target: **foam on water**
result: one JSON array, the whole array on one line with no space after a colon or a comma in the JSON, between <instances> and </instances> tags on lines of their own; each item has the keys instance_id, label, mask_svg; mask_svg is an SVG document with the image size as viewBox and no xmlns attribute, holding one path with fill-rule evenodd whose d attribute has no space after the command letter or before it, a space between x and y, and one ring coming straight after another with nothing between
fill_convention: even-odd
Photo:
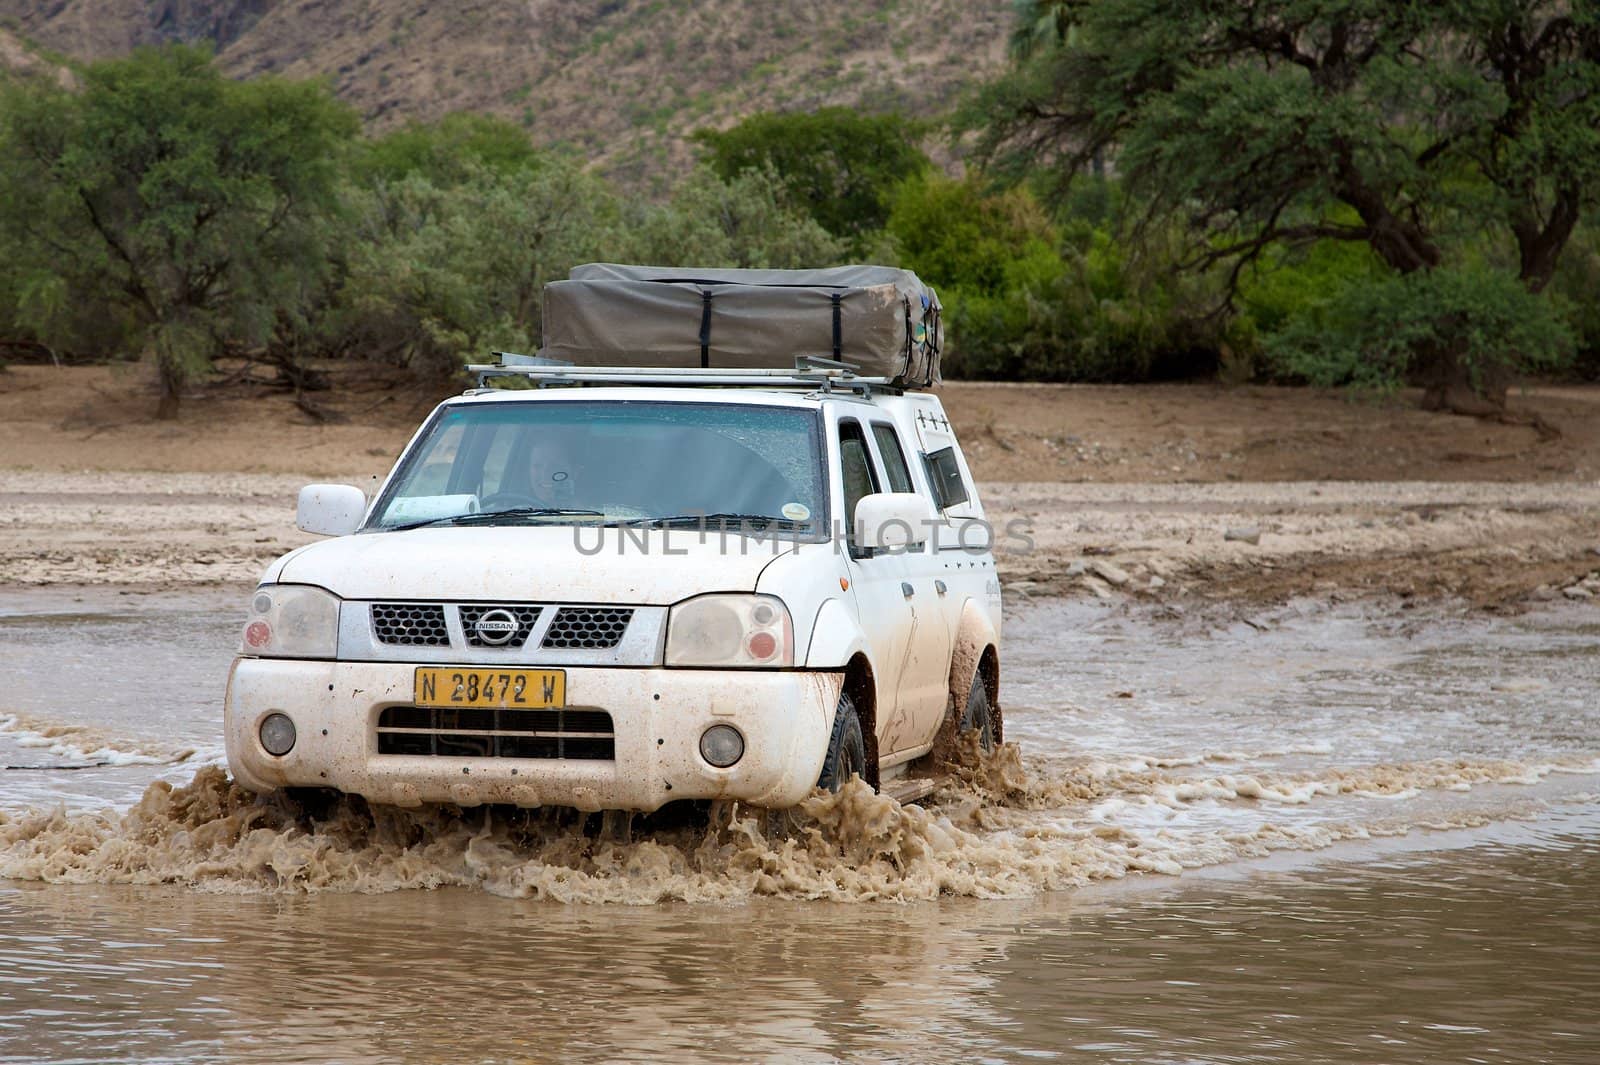
<instances>
[{"instance_id":1,"label":"foam on water","mask_svg":"<svg viewBox=\"0 0 1600 1065\"><path fill-rule=\"evenodd\" d=\"M104 730L81 725L62 723L18 712L0 713L0 731L15 747L40 750L69 764L57 768L74 768L88 766L164 765L184 762L194 758L200 753L197 747L153 742L114 734Z\"/></svg>"}]
</instances>

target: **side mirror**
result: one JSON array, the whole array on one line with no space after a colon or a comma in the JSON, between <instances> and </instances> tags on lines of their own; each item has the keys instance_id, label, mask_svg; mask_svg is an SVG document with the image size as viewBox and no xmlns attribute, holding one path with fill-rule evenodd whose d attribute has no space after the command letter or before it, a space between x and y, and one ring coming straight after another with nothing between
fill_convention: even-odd
<instances>
[{"instance_id":1,"label":"side mirror","mask_svg":"<svg viewBox=\"0 0 1600 1065\"><path fill-rule=\"evenodd\" d=\"M873 550L903 548L927 543L934 515L930 502L918 493L875 493L861 498L857 503L854 517L859 546Z\"/></svg>"},{"instance_id":2,"label":"side mirror","mask_svg":"<svg viewBox=\"0 0 1600 1065\"><path fill-rule=\"evenodd\" d=\"M354 533L360 526L367 507L366 497L360 489L353 486L334 484L313 484L300 489L297 504L296 526L302 531L321 535L340 536Z\"/></svg>"}]
</instances>

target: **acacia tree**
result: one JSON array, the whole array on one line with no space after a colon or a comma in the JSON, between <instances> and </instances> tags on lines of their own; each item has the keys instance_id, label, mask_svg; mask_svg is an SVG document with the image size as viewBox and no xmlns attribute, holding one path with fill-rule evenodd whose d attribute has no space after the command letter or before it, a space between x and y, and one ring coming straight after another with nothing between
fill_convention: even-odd
<instances>
[{"instance_id":1,"label":"acacia tree","mask_svg":"<svg viewBox=\"0 0 1600 1065\"><path fill-rule=\"evenodd\" d=\"M1057 193L1103 156L1148 219L1183 219L1197 239L1188 267L1225 267L1228 293L1269 248L1329 241L1365 243L1388 271L1387 296L1355 291L1330 297L1392 309L1391 316L1334 315L1347 326L1340 358L1314 344L1301 348L1309 363L1357 377L1412 378L1426 385L1424 405L1476 413L1503 408L1511 372L1557 359L1566 338L1538 293L1544 291L1580 218L1600 197L1600 4L1592 0L1037 0L1021 5L1029 42L1012 71L980 95L965 120L978 131L978 155L993 173L1015 177L1042 168L1057 178ZM1410 308L1420 317L1399 347L1389 330ZM1040 27L1054 35L1040 47Z\"/></svg>"},{"instance_id":2,"label":"acacia tree","mask_svg":"<svg viewBox=\"0 0 1600 1065\"><path fill-rule=\"evenodd\" d=\"M563 276L576 263L600 257L617 242L617 207L601 180L569 162L553 159L504 171L470 158L450 175L416 171L351 192L353 227L344 276L320 341L388 359L424 374L447 376L491 348L532 351L540 336L543 284Z\"/></svg>"},{"instance_id":3,"label":"acacia tree","mask_svg":"<svg viewBox=\"0 0 1600 1065\"><path fill-rule=\"evenodd\" d=\"M919 146L924 131L921 125L899 114L868 115L845 107L828 107L806 112L756 114L725 130L700 129L692 136L704 149L705 162L726 182L734 182L745 170L768 171L775 174L795 206L805 211L833 236L858 239L886 224L892 193L900 182L924 171L932 164Z\"/></svg>"},{"instance_id":4,"label":"acacia tree","mask_svg":"<svg viewBox=\"0 0 1600 1065\"><path fill-rule=\"evenodd\" d=\"M294 317L326 263L326 213L333 205L341 150L358 130L358 120L319 83L264 78L239 83L222 78L204 50L169 46L86 67L79 92L41 84L11 87L0 102L0 230L19 265L19 320L41 339L73 334L87 318L114 322L124 343L154 359L162 388L158 417L175 417L183 387L227 343L260 344L284 316Z\"/></svg>"}]
</instances>

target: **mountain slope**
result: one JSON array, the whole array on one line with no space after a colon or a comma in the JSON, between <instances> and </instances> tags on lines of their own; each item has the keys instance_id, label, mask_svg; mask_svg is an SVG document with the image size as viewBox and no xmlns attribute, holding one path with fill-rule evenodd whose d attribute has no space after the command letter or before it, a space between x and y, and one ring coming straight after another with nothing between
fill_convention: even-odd
<instances>
[{"instance_id":1,"label":"mountain slope","mask_svg":"<svg viewBox=\"0 0 1600 1065\"><path fill-rule=\"evenodd\" d=\"M54 57L41 54L39 49L29 41L7 28L0 26L0 84L9 79L49 79L69 88L76 82L71 71Z\"/></svg>"},{"instance_id":2,"label":"mountain slope","mask_svg":"<svg viewBox=\"0 0 1600 1065\"><path fill-rule=\"evenodd\" d=\"M225 70L239 77L272 71L298 77L322 75L377 128L457 110L489 111L522 122L539 143L567 145L635 184L651 185L689 158L682 138L701 125L723 125L755 110L807 108L835 104L932 116L944 111L966 87L999 67L1013 16L1009 0L466 0L454 3L396 0L0 0L0 16L36 42L82 59L102 58L160 41L211 41Z\"/></svg>"}]
</instances>

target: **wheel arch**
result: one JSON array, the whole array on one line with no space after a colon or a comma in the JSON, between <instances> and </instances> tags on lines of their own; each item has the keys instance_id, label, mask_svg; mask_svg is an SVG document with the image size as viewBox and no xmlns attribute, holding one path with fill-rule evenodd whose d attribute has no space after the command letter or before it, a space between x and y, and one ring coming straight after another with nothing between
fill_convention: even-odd
<instances>
[{"instance_id":1,"label":"wheel arch","mask_svg":"<svg viewBox=\"0 0 1600 1065\"><path fill-rule=\"evenodd\" d=\"M963 606L952 647L949 681L948 712L959 715L960 708L965 706L974 679L981 678L987 691L996 744L1003 742L1003 721L1000 704L1000 662L998 650L998 635L988 614L974 600L968 600Z\"/></svg>"}]
</instances>

